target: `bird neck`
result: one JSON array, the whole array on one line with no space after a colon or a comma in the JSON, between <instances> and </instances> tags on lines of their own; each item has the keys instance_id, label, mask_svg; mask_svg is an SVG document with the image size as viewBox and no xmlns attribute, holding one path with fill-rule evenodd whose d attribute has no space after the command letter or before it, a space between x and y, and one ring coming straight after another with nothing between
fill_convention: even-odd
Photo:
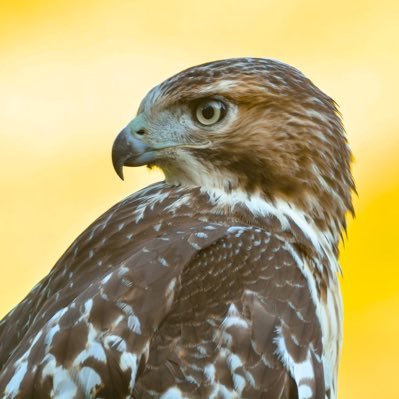
<instances>
[{"instance_id":1,"label":"bird neck","mask_svg":"<svg viewBox=\"0 0 399 399\"><path fill-rule=\"evenodd\" d=\"M244 218L252 224L257 224L261 225L263 219L270 218L279 222L282 230L288 230L296 226L309 240L316 247L323 247L324 251L331 252L336 258L338 254L338 246L341 236L341 229L342 225L339 220L334 221L326 210L324 216L332 219L320 221L320 210L310 201L307 203L298 203L285 198L277 198L271 199L266 197L262 192L250 193L237 189L233 189L229 191L221 188L200 188L201 192L207 195L216 213L237 214L244 215Z\"/></svg>"}]
</instances>

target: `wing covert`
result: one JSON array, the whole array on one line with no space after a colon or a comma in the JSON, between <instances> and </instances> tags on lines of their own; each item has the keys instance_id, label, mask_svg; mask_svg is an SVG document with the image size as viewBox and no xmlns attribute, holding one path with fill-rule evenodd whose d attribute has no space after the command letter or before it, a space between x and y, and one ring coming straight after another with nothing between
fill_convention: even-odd
<instances>
[{"instance_id":1,"label":"wing covert","mask_svg":"<svg viewBox=\"0 0 399 399\"><path fill-rule=\"evenodd\" d=\"M181 276L181 287L169 315L152 339L148 362L135 388L136 396L160 397L164 392L180 392L182 397L218 397L224 395L243 397L286 398L324 398L324 377L321 359L322 353L321 330L307 282L297 263L300 259L286 240L259 228L238 226L229 228L224 236L195 255L190 264L185 267Z\"/></svg>"},{"instance_id":2,"label":"wing covert","mask_svg":"<svg viewBox=\"0 0 399 399\"><path fill-rule=\"evenodd\" d=\"M107 252L116 251L109 258L110 268L96 262L90 263L87 269L73 275L68 284L61 286L56 282L62 277L63 267L55 268L44 283L53 295L44 302L17 347L3 367L0 379L0 392L4 392L6 397L23 397L34 395L42 397L49 394L56 397L62 395L93 397L124 397L132 391L137 374L144 366L148 357L150 339L168 313L181 286L181 274L185 266L198 251L209 245L225 233L225 226L180 217L178 230L170 232L171 221L164 221L163 228L154 233L153 227L143 230L129 250L119 248L120 240L116 239L107 246ZM69 260L67 253L63 259L67 264ZM89 269L97 267L97 274ZM35 295L31 292L31 300L35 301ZM74 267L73 261L69 269ZM16 314L21 311L17 307ZM202 228L207 229L206 235Z\"/></svg>"}]
</instances>

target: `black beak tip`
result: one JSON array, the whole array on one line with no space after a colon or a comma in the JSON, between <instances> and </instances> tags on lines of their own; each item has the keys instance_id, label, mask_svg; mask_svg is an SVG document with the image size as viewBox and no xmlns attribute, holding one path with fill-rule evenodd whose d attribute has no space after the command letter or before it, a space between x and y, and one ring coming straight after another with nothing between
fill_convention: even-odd
<instances>
[{"instance_id":1,"label":"black beak tip","mask_svg":"<svg viewBox=\"0 0 399 399\"><path fill-rule=\"evenodd\" d=\"M114 153L113 152L112 160L113 166L116 173L122 181L123 179L124 181L123 168L123 162L121 162L120 158L114 157Z\"/></svg>"},{"instance_id":2,"label":"black beak tip","mask_svg":"<svg viewBox=\"0 0 399 399\"><path fill-rule=\"evenodd\" d=\"M123 168L122 166L119 170L116 170L116 172L119 177L122 181L124 181Z\"/></svg>"},{"instance_id":3,"label":"black beak tip","mask_svg":"<svg viewBox=\"0 0 399 399\"><path fill-rule=\"evenodd\" d=\"M132 137L126 127L119 134L115 140L112 147L112 163L115 171L121 180L124 180L123 171L123 166L142 166L154 160L154 151L144 142L136 138Z\"/></svg>"},{"instance_id":4,"label":"black beak tip","mask_svg":"<svg viewBox=\"0 0 399 399\"><path fill-rule=\"evenodd\" d=\"M121 145L120 140L116 139L113 145L112 152L112 162L114 170L121 180L124 180L123 169L124 163L123 158L121 152Z\"/></svg>"}]
</instances>

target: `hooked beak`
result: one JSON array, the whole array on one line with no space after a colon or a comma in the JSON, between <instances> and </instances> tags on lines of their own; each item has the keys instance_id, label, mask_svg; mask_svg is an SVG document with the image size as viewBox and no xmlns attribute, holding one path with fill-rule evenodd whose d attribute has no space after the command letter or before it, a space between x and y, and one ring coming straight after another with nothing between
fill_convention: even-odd
<instances>
[{"instance_id":1,"label":"hooked beak","mask_svg":"<svg viewBox=\"0 0 399 399\"><path fill-rule=\"evenodd\" d=\"M157 157L157 153L164 150L180 148L207 148L212 143L208 140L201 142L190 141L190 142L177 143L172 141L165 141L161 143L151 144L146 143L144 139L147 133L147 129L145 115L140 114L127 125L118 135L113 143L112 152L112 161L114 169L119 177L123 180L123 166L142 166L147 164L154 163Z\"/></svg>"},{"instance_id":2,"label":"hooked beak","mask_svg":"<svg viewBox=\"0 0 399 399\"><path fill-rule=\"evenodd\" d=\"M113 143L112 152L112 161L114 169L119 177L123 180L123 166L141 166L152 162L155 158L155 150L147 144L131 134L131 129L126 126L118 135Z\"/></svg>"}]
</instances>

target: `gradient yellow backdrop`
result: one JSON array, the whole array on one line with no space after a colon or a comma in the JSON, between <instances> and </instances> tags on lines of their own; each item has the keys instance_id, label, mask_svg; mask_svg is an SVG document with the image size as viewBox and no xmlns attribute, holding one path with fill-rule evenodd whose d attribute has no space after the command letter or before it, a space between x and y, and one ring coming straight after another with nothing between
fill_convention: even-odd
<instances>
[{"instance_id":1,"label":"gradient yellow backdrop","mask_svg":"<svg viewBox=\"0 0 399 399\"><path fill-rule=\"evenodd\" d=\"M397 249L399 242L399 125L398 113L399 72L399 3L395 1L297 1L293 0L189 1L157 1L99 0L93 1L41 0L23 1L0 1L0 317L21 300L33 285L46 274L71 241L96 217L124 196L162 177L159 172L149 172L143 168L128 171L125 183L121 182L113 171L110 160L110 148L117 133L133 116L141 98L151 87L172 74L189 66L214 59L247 55L276 58L296 66L339 103L355 156L354 172L359 192L356 202L357 218L349 221L349 237L344 246L341 257L344 274L342 285L345 307L345 336L339 383L340 398L398 398L399 276Z\"/></svg>"}]
</instances>

